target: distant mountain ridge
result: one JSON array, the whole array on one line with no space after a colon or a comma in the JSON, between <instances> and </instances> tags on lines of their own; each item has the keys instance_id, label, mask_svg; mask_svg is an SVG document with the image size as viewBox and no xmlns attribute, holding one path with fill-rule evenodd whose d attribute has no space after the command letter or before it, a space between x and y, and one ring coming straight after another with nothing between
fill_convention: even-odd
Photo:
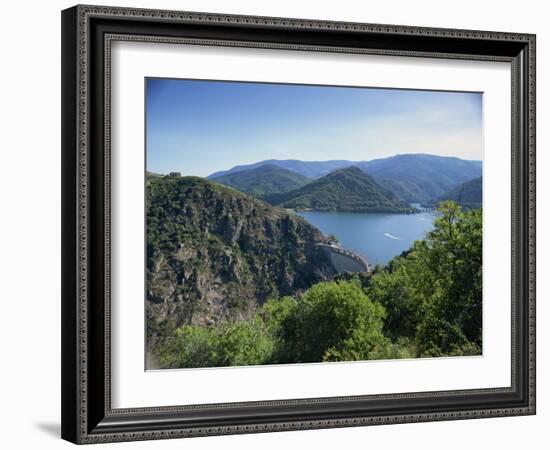
<instances>
[{"instance_id":1,"label":"distant mountain ridge","mask_svg":"<svg viewBox=\"0 0 550 450\"><path fill-rule=\"evenodd\" d=\"M216 172L212 174L207 178L215 180L220 177L269 164L297 173L309 178L320 178L336 170L352 166L356 166L373 177L376 182L406 202L427 202L441 195L458 184L465 182L480 176L482 171L482 162L462 159L454 157L447 157L424 154L399 154L391 157L366 161L333 160L327 161L267 160L248 165L236 166L226 171Z\"/></svg>"},{"instance_id":2,"label":"distant mountain ridge","mask_svg":"<svg viewBox=\"0 0 550 450\"><path fill-rule=\"evenodd\" d=\"M482 168L479 163L452 157L442 157L430 155L397 155L389 158L374 160L358 166L363 170L375 177L379 182L404 200L410 202L424 201L437 197L458 184L480 176Z\"/></svg>"},{"instance_id":3,"label":"distant mountain ridge","mask_svg":"<svg viewBox=\"0 0 550 450\"><path fill-rule=\"evenodd\" d=\"M268 163L257 167L223 175L216 177L214 181L233 188L261 199L267 195L287 192L302 187L313 180L295 172L285 169L273 164Z\"/></svg>"},{"instance_id":4,"label":"distant mountain ridge","mask_svg":"<svg viewBox=\"0 0 550 450\"><path fill-rule=\"evenodd\" d=\"M440 196L434 201L430 202L430 206L435 206L440 202L446 200L451 200L457 203L467 209L476 209L482 206L482 177L479 177L464 183L462 183Z\"/></svg>"},{"instance_id":5,"label":"distant mountain ridge","mask_svg":"<svg viewBox=\"0 0 550 450\"><path fill-rule=\"evenodd\" d=\"M394 194L378 184L373 178L357 167L354 166L336 170L323 177L290 192L266 196L266 201L276 206L291 209L323 211L361 212L414 212L413 208L401 200Z\"/></svg>"},{"instance_id":6,"label":"distant mountain ridge","mask_svg":"<svg viewBox=\"0 0 550 450\"><path fill-rule=\"evenodd\" d=\"M238 165L228 170L215 172L208 176L207 178L213 180L228 174L259 167L268 163L313 179L321 177L335 170L353 165L354 165L358 162L344 160L314 161L305 161L289 159L290 160L278 160L272 159L270 160L265 160L247 165Z\"/></svg>"}]
</instances>

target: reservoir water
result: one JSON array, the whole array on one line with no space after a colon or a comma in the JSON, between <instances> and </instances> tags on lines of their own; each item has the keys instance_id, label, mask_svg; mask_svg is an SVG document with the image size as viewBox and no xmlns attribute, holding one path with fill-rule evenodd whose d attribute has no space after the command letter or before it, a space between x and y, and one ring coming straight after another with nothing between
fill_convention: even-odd
<instances>
[{"instance_id":1,"label":"reservoir water","mask_svg":"<svg viewBox=\"0 0 550 450\"><path fill-rule=\"evenodd\" d=\"M326 235L334 234L337 238L342 247L365 256L371 264L387 264L393 257L410 248L415 240L423 239L428 231L433 228L434 213L427 211L415 214L354 213L301 211L297 213L319 229Z\"/></svg>"}]
</instances>

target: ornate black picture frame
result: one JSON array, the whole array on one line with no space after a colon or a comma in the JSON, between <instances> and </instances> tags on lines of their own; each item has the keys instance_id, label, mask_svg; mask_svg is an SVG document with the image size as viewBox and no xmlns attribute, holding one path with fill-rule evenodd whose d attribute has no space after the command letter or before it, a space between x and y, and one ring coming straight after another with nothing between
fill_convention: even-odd
<instances>
[{"instance_id":1,"label":"ornate black picture frame","mask_svg":"<svg viewBox=\"0 0 550 450\"><path fill-rule=\"evenodd\" d=\"M62 437L76 444L322 428L535 414L535 35L524 34L244 16L90 6L76 6L62 12ZM509 62L512 68L512 193L512 386L502 388L267 401L127 409L111 408L110 295L110 93L110 44L117 40L231 46L327 52L354 53Z\"/></svg>"}]
</instances>

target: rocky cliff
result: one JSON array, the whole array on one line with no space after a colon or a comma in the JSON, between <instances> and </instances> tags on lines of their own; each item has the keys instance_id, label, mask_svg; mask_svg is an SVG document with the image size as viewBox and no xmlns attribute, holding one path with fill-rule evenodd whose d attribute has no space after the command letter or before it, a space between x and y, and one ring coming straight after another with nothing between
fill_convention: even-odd
<instances>
[{"instance_id":1,"label":"rocky cliff","mask_svg":"<svg viewBox=\"0 0 550 450\"><path fill-rule=\"evenodd\" d=\"M177 327L183 324L214 324L223 319L232 318L241 319L250 316L258 305L271 298L298 292L334 275L324 254L315 244L327 241L320 231L299 217L234 190L199 177L147 177L147 325L149 346Z\"/></svg>"}]
</instances>

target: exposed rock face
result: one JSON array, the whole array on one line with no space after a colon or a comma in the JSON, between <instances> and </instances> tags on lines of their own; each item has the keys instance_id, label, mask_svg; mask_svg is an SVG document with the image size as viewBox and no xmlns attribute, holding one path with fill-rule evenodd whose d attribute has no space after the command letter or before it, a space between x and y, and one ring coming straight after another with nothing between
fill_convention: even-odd
<instances>
[{"instance_id":1,"label":"exposed rock face","mask_svg":"<svg viewBox=\"0 0 550 450\"><path fill-rule=\"evenodd\" d=\"M172 329L185 323L210 324L226 318L247 318L257 306L268 299L299 292L317 282L330 278L334 273L329 261L316 244L328 242L321 232L301 218L236 191L201 178L191 177L149 177L147 181L147 325L149 346Z\"/></svg>"}]
</instances>

